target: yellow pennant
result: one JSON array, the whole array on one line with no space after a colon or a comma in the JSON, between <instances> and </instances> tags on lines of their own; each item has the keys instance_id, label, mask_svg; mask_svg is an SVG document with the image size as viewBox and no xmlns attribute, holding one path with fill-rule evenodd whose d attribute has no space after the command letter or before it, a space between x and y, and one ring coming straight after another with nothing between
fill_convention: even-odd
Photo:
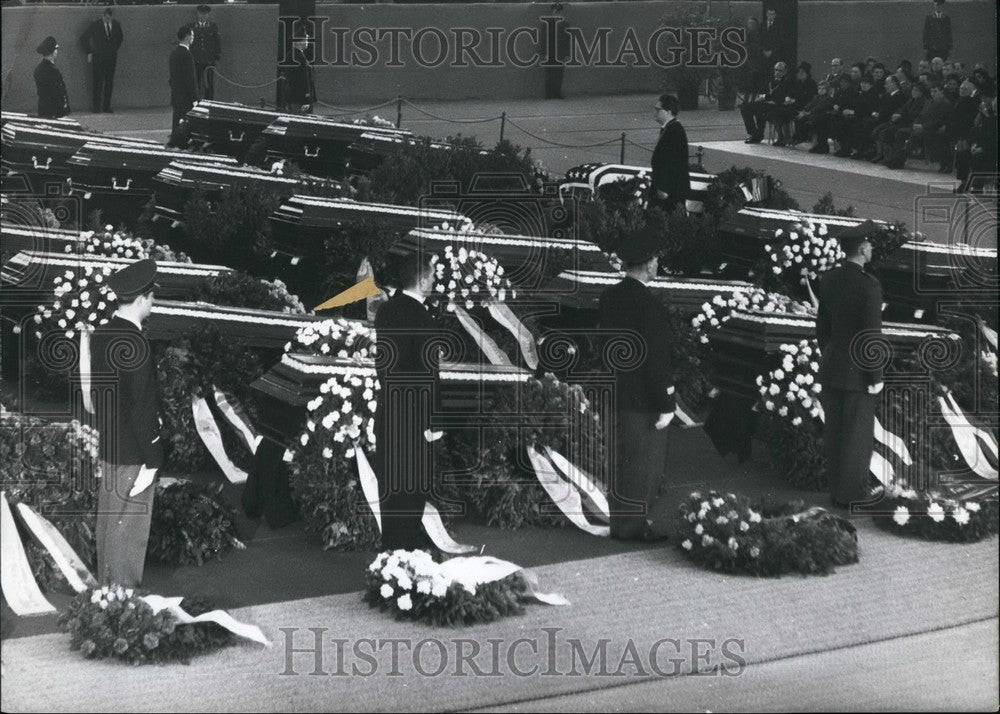
<instances>
[{"instance_id":1,"label":"yellow pennant","mask_svg":"<svg viewBox=\"0 0 1000 714\"><path fill-rule=\"evenodd\" d=\"M368 298L376 296L380 294L380 290L374 281L373 276L369 275L365 279L314 308L315 311L318 311L346 305Z\"/></svg>"}]
</instances>

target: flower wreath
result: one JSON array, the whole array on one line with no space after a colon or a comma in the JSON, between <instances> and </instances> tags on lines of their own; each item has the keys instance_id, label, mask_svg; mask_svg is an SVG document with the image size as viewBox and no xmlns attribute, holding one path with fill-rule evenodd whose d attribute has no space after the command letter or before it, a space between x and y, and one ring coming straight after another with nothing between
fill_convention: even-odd
<instances>
[{"instance_id":1,"label":"flower wreath","mask_svg":"<svg viewBox=\"0 0 1000 714\"><path fill-rule=\"evenodd\" d=\"M490 622L509 615L524 614L524 604L528 599L528 586L521 571L499 580L473 586L453 580L441 572L441 565L435 562L429 553L419 550L410 551L396 550L391 553L383 552L371 563L366 573L366 587L363 598L370 606L391 612L399 619L417 620L436 626L451 626Z\"/></svg>"},{"instance_id":2,"label":"flower wreath","mask_svg":"<svg viewBox=\"0 0 1000 714\"><path fill-rule=\"evenodd\" d=\"M709 302L703 303L700 312L692 318L691 323L698 334L700 343L705 344L709 341L707 333L708 328L717 328L729 320L734 310L748 311L757 310L770 314L814 315L815 311L809 304L797 301L783 294L771 292L756 287L742 290L736 290L728 297L717 295Z\"/></svg>"},{"instance_id":3,"label":"flower wreath","mask_svg":"<svg viewBox=\"0 0 1000 714\"><path fill-rule=\"evenodd\" d=\"M229 631L213 623L181 624L171 612L165 609L157 612L134 590L113 585L82 592L76 596L59 618L59 627L71 635L71 649L80 651L84 657L94 659L114 658L134 665L172 661L189 662L191 658L232 644L235 638ZM215 609L208 601L186 598L181 606L193 616Z\"/></svg>"},{"instance_id":4,"label":"flower wreath","mask_svg":"<svg viewBox=\"0 0 1000 714\"><path fill-rule=\"evenodd\" d=\"M444 249L443 259L436 256L432 257L435 273L434 293L447 297L449 311L454 310L454 305L463 304L469 310L476 304L492 299L504 303L509 291L512 299L516 299L516 291L512 289L510 281L504 275L505 271L496 259L478 251L461 247L456 250L449 244Z\"/></svg>"},{"instance_id":5,"label":"flower wreath","mask_svg":"<svg viewBox=\"0 0 1000 714\"><path fill-rule=\"evenodd\" d=\"M815 281L819 274L835 266L844 256L838 241L828 230L826 224L815 224L807 221L788 230L777 228L772 239L764 247L772 273L779 277L789 271L795 275L789 282L805 285L807 281Z\"/></svg>"},{"instance_id":6,"label":"flower wreath","mask_svg":"<svg viewBox=\"0 0 1000 714\"><path fill-rule=\"evenodd\" d=\"M732 494L720 494L713 491L704 496L699 492L694 492L679 506L679 517L683 536L679 546L689 558L708 568L729 573L743 573L761 576L777 576L792 572L806 574L828 574L838 565L857 562L858 558L856 533L854 527L846 520L818 507L807 508L799 501L787 503L775 508L754 508L748 499Z\"/></svg>"},{"instance_id":7,"label":"flower wreath","mask_svg":"<svg viewBox=\"0 0 1000 714\"><path fill-rule=\"evenodd\" d=\"M997 533L1000 528L1000 506L996 497L967 500L955 499L941 494L922 492L893 485L886 489L885 501L879 506L884 512L874 515L875 522L884 529L894 533L931 540L962 542L976 542Z\"/></svg>"},{"instance_id":8,"label":"flower wreath","mask_svg":"<svg viewBox=\"0 0 1000 714\"><path fill-rule=\"evenodd\" d=\"M335 355L343 358L366 359L374 356L375 332L373 328L357 321L339 318L322 321L299 329L296 333L294 341L287 342L283 351L307 352L322 355Z\"/></svg>"}]
</instances>

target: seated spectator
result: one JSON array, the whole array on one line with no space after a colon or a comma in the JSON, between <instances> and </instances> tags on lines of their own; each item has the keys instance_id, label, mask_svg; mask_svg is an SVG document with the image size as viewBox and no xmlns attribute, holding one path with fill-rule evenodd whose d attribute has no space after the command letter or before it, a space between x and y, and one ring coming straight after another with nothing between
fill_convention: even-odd
<instances>
[{"instance_id":1,"label":"seated spectator","mask_svg":"<svg viewBox=\"0 0 1000 714\"><path fill-rule=\"evenodd\" d=\"M816 154L829 154L829 140L833 134L837 132L844 119L842 112L852 104L858 92L858 88L854 84L849 75L841 75L840 84L833 94L834 104L831 110L818 117L814 124L814 128L816 135L816 141L814 145L809 151Z\"/></svg>"},{"instance_id":2,"label":"seated spectator","mask_svg":"<svg viewBox=\"0 0 1000 714\"><path fill-rule=\"evenodd\" d=\"M785 99L790 93L790 79L787 75L787 65L783 62L777 62L774 66L773 76L762 99L750 102L745 102L739 107L748 134L745 144L761 143L766 127L766 120L771 111L777 106L784 103Z\"/></svg>"},{"instance_id":3,"label":"seated spectator","mask_svg":"<svg viewBox=\"0 0 1000 714\"><path fill-rule=\"evenodd\" d=\"M859 132L864 125L864 121L877 111L879 100L878 94L874 88L874 79L869 75L863 75L860 82L860 90L850 100L845 102L841 112L843 120L837 124L832 132L832 136L840 146L835 155L839 157L850 157L859 146L857 139Z\"/></svg>"},{"instance_id":4,"label":"seated spectator","mask_svg":"<svg viewBox=\"0 0 1000 714\"><path fill-rule=\"evenodd\" d=\"M828 84L831 90L835 87L839 85L839 80L843 72L842 60L839 58L833 58L830 63L830 71L826 76L824 81Z\"/></svg>"},{"instance_id":5,"label":"seated spectator","mask_svg":"<svg viewBox=\"0 0 1000 714\"><path fill-rule=\"evenodd\" d=\"M890 160L896 132L910 127L920 114L926 100L926 89L920 83L913 83L910 89L910 98L900 109L891 115L889 120L878 127L874 133L874 139L876 147L875 156L871 162L878 163Z\"/></svg>"},{"instance_id":6,"label":"seated spectator","mask_svg":"<svg viewBox=\"0 0 1000 714\"><path fill-rule=\"evenodd\" d=\"M811 75L811 64L807 62L802 62L797 69L797 73L782 104L774 108L767 117L767 121L775 127L777 137L773 145L778 147L787 145L791 140L788 130L789 124L817 93L817 86Z\"/></svg>"},{"instance_id":7,"label":"seated spectator","mask_svg":"<svg viewBox=\"0 0 1000 714\"><path fill-rule=\"evenodd\" d=\"M910 97L902 90L899 83L894 75L885 78L885 91L881 96L874 111L861 121L854 136L855 156L861 155L865 158L870 160L875 157L874 146L874 137L877 129L887 122L891 121L892 115L896 113Z\"/></svg>"},{"instance_id":8,"label":"seated spectator","mask_svg":"<svg viewBox=\"0 0 1000 714\"><path fill-rule=\"evenodd\" d=\"M813 135L815 122L817 118L832 110L834 102L828 81L824 80L818 84L818 92L794 117L795 125L791 145L794 146L810 139Z\"/></svg>"},{"instance_id":9,"label":"seated spectator","mask_svg":"<svg viewBox=\"0 0 1000 714\"><path fill-rule=\"evenodd\" d=\"M885 86L884 86L886 75L886 69L883 63L876 63L873 68L872 73L874 80L876 89L880 95L885 92Z\"/></svg>"},{"instance_id":10,"label":"seated spectator","mask_svg":"<svg viewBox=\"0 0 1000 714\"><path fill-rule=\"evenodd\" d=\"M931 84L931 78L929 73L924 72L918 74L917 79L917 83L921 84L925 89L929 91Z\"/></svg>"},{"instance_id":11,"label":"seated spectator","mask_svg":"<svg viewBox=\"0 0 1000 714\"><path fill-rule=\"evenodd\" d=\"M929 101L925 102L914 122L908 127L901 127L895 132L891 157L886 163L887 167L896 169L903 168L908 150L916 146L927 148L927 141L939 133L943 133L953 110L952 105L945 99L942 86L936 83L931 89L931 97Z\"/></svg>"},{"instance_id":12,"label":"seated spectator","mask_svg":"<svg viewBox=\"0 0 1000 714\"><path fill-rule=\"evenodd\" d=\"M966 69L964 63L956 59L953 63L953 72L960 77L960 82L969 79L970 75Z\"/></svg>"},{"instance_id":13,"label":"seated spectator","mask_svg":"<svg viewBox=\"0 0 1000 714\"><path fill-rule=\"evenodd\" d=\"M945 96L953 105L958 101L960 94L959 90L960 86L960 81L958 76L954 74L950 74L945 79L943 86Z\"/></svg>"},{"instance_id":14,"label":"seated spectator","mask_svg":"<svg viewBox=\"0 0 1000 714\"><path fill-rule=\"evenodd\" d=\"M972 80L981 92L992 96L996 96L996 84L987 71L982 65L977 65L972 73Z\"/></svg>"},{"instance_id":15,"label":"seated spectator","mask_svg":"<svg viewBox=\"0 0 1000 714\"><path fill-rule=\"evenodd\" d=\"M930 61L926 60L919 60L916 70L916 74L919 76L921 74L930 74L931 70L931 65Z\"/></svg>"},{"instance_id":16,"label":"seated spectator","mask_svg":"<svg viewBox=\"0 0 1000 714\"><path fill-rule=\"evenodd\" d=\"M997 136L997 115L996 96L982 93L978 112L970 135L968 149L956 153L956 177L961 181L955 191L976 193L983 190L983 185L989 176L995 176L996 168Z\"/></svg>"},{"instance_id":17,"label":"seated spectator","mask_svg":"<svg viewBox=\"0 0 1000 714\"><path fill-rule=\"evenodd\" d=\"M934 57L931 61L930 75L933 82L941 83L944 78L944 73L943 69L944 65L944 60L940 57Z\"/></svg>"},{"instance_id":18,"label":"seated spectator","mask_svg":"<svg viewBox=\"0 0 1000 714\"><path fill-rule=\"evenodd\" d=\"M849 74L855 89L860 85L860 80L863 74L865 74L865 65L862 63L856 63L851 66Z\"/></svg>"}]
</instances>

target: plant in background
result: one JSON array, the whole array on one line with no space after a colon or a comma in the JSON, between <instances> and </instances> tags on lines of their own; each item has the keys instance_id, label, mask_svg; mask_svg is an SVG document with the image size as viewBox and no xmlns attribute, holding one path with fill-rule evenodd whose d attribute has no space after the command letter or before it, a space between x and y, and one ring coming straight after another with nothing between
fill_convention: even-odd
<instances>
[{"instance_id":1,"label":"plant in background","mask_svg":"<svg viewBox=\"0 0 1000 714\"><path fill-rule=\"evenodd\" d=\"M156 561L176 565L200 565L209 560L221 558L222 554L232 548L245 549L245 545L236 537L235 521L236 513L233 507L220 501L221 483L211 487L187 481L180 481L165 487L158 485L155 496L149 540L148 557Z\"/></svg>"},{"instance_id":2,"label":"plant in background","mask_svg":"<svg viewBox=\"0 0 1000 714\"><path fill-rule=\"evenodd\" d=\"M199 188L184 206L184 222L187 240L201 251L200 259L207 259L238 269L256 272L269 269L269 258L272 251L268 219L281 203L281 197L268 187L252 184L225 188L217 201L210 202Z\"/></svg>"},{"instance_id":3,"label":"plant in background","mask_svg":"<svg viewBox=\"0 0 1000 714\"><path fill-rule=\"evenodd\" d=\"M849 217L855 216L855 211L852 205L844 209L839 209L835 207L833 193L828 191L814 205L811 212L815 214L822 215Z\"/></svg>"},{"instance_id":4,"label":"plant in background","mask_svg":"<svg viewBox=\"0 0 1000 714\"><path fill-rule=\"evenodd\" d=\"M196 286L191 299L222 306L247 308L280 312L288 314L305 314L306 310L300 299L289 292L284 282L278 279L271 281L260 279L239 271L231 271L222 273Z\"/></svg>"},{"instance_id":5,"label":"plant in background","mask_svg":"<svg viewBox=\"0 0 1000 714\"><path fill-rule=\"evenodd\" d=\"M732 167L717 174L716 180L711 183L705 197L704 208L707 215L714 216L717 222L723 220L728 214L738 211L748 205L753 197L754 179L764 191L760 201L753 201L758 207L785 210L799 210L799 205L782 187L781 182L774 179L764 172L748 167Z\"/></svg>"}]
</instances>

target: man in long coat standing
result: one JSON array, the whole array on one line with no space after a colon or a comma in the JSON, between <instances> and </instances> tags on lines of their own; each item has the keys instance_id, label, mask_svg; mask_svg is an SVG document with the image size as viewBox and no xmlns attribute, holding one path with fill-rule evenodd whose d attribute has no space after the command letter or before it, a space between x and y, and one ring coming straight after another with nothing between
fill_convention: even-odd
<instances>
[{"instance_id":1,"label":"man in long coat standing","mask_svg":"<svg viewBox=\"0 0 1000 714\"><path fill-rule=\"evenodd\" d=\"M158 414L160 399L153 353L141 326L152 312L157 264L150 258L132 264L109 276L107 284L116 294L120 306L106 325L98 326L91 339L91 375L98 394L93 401L97 427L100 433L99 448L102 476L99 488L96 533L98 579L101 583L135 587L141 584L151 521L154 492L153 479L163 460Z\"/></svg>"},{"instance_id":2,"label":"man in long coat standing","mask_svg":"<svg viewBox=\"0 0 1000 714\"><path fill-rule=\"evenodd\" d=\"M43 58L34 70L34 77L38 99L38 116L44 118L58 118L68 115L70 111L66 86L61 73L55 64L59 46L54 37L49 36L35 49Z\"/></svg>"},{"instance_id":3,"label":"man in long coat standing","mask_svg":"<svg viewBox=\"0 0 1000 714\"><path fill-rule=\"evenodd\" d=\"M636 357L627 364L611 364L615 377L614 395L616 426L612 479L609 495L611 537L628 540L655 540L662 537L650 519L654 499L663 476L667 446L667 427L675 415L675 401L670 346L666 332L667 310L646 285L657 273L659 239L648 226L630 237L618 253L625 264L626 277L601 295L599 305L599 327L604 332L606 357L621 352L612 348L610 341L626 340L634 344L626 351Z\"/></svg>"},{"instance_id":4,"label":"man in long coat standing","mask_svg":"<svg viewBox=\"0 0 1000 714\"><path fill-rule=\"evenodd\" d=\"M168 145L175 145L177 140L176 133L181 121L197 100L197 85L194 60L190 48L193 38L193 30L189 25L179 29L177 33L178 44L172 51L169 58L169 81L171 92L171 105L173 109L171 138Z\"/></svg>"},{"instance_id":5,"label":"man in long coat standing","mask_svg":"<svg viewBox=\"0 0 1000 714\"><path fill-rule=\"evenodd\" d=\"M824 412L824 442L832 504L846 508L850 503L870 500L866 486L874 440L874 424L876 396L883 388L881 368L866 359L871 343L881 337L882 290L878 279L864 271L864 266L871 261L872 249L869 237L876 226L869 220L859 226L845 230L838 237L846 257L842 264L824 274L818 290L817 339L821 354L818 379L822 386L821 401Z\"/></svg>"},{"instance_id":6,"label":"man in long coat standing","mask_svg":"<svg viewBox=\"0 0 1000 714\"><path fill-rule=\"evenodd\" d=\"M381 386L376 413L376 472L379 483L383 549L432 549L433 545L421 522L425 505L432 492L432 443L443 436L442 432L432 430L430 420L438 396L438 327L424 303L433 286L434 274L430 258L425 252L403 256L399 261L398 278L400 289L380 307L375 319L377 347L376 367Z\"/></svg>"}]
</instances>

